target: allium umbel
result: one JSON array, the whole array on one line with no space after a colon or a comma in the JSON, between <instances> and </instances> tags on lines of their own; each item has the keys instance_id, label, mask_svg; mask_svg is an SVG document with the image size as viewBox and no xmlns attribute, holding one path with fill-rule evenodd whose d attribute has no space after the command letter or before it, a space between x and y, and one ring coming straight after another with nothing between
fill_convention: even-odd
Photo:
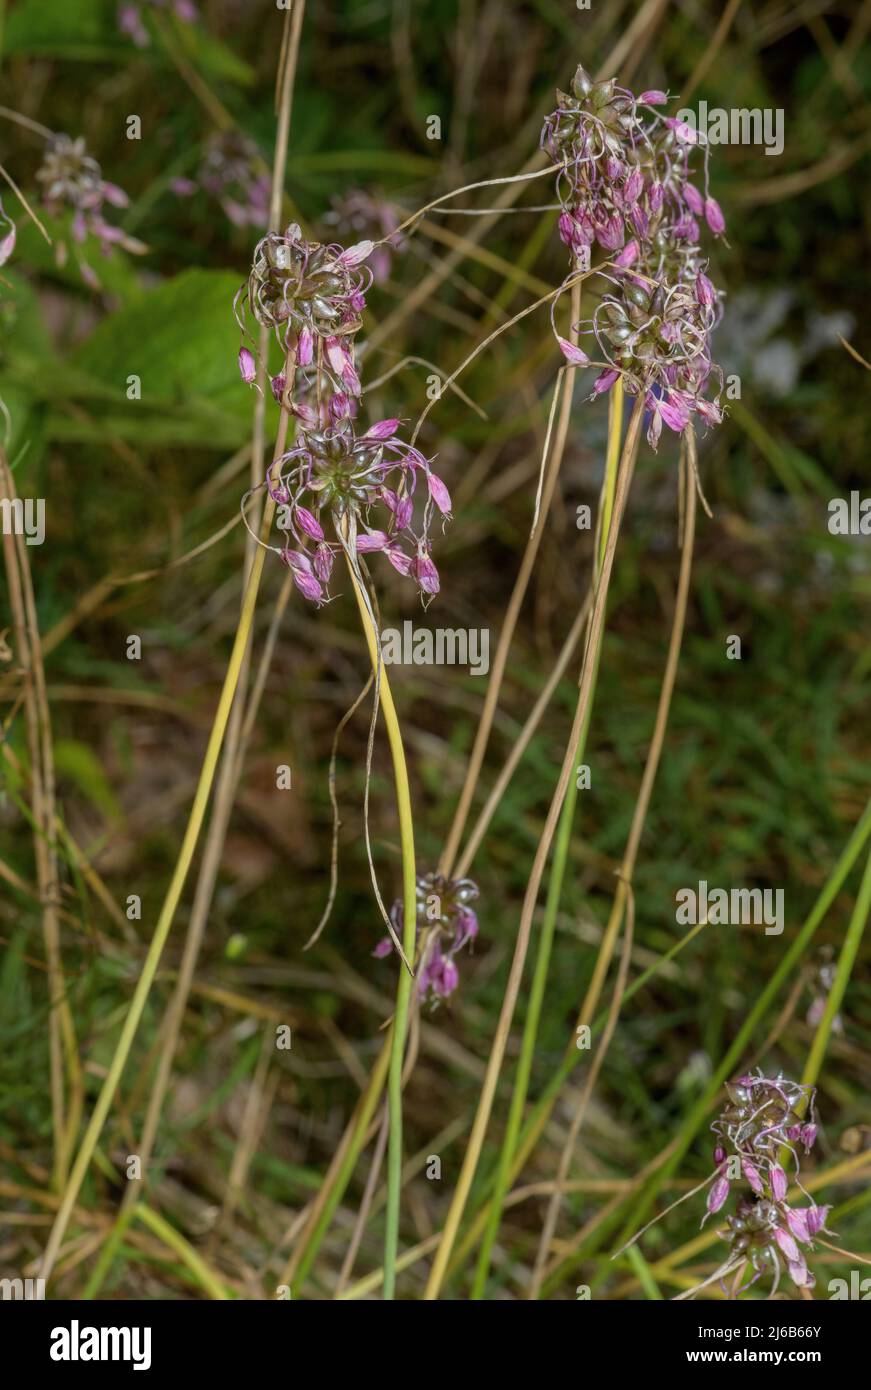
<instances>
[{"instance_id":1,"label":"allium umbel","mask_svg":"<svg viewBox=\"0 0 871 1390\"><path fill-rule=\"evenodd\" d=\"M557 186L560 203L559 234L572 253L573 268L565 283L589 268L594 244L606 254L600 274L608 283L592 318L576 325L596 340L599 361L556 334L562 353L573 366L598 365L601 370L593 392L603 394L621 375L628 395L642 396L649 411L647 438L656 447L664 424L675 433L683 433L696 413L707 426L721 422L719 391L712 401L705 394L711 381L722 384L722 372L711 361L710 336L720 316L720 297L707 273L708 263L699 247L701 217L715 236L726 230L720 207L708 191L707 149L702 149L704 194L693 181L692 157L705 142L692 129L654 110L668 99L662 91L648 91L637 97L613 80L596 83L579 67L570 93L558 92L558 107L545 120L541 144L560 167Z\"/></svg>"},{"instance_id":2,"label":"allium umbel","mask_svg":"<svg viewBox=\"0 0 871 1390\"><path fill-rule=\"evenodd\" d=\"M65 134L57 134L49 141L37 177L43 188L43 204L53 216L68 209L72 211L72 239L77 244L83 243L89 234L96 237L105 255L116 245L132 253L140 253L145 249L142 244L108 222L104 214L104 203L116 208L126 208L130 200L120 187L103 179L100 165L88 154L83 137L73 139ZM80 268L85 279L94 287L98 282L92 268L79 258ZM62 241L58 246L60 257L66 253Z\"/></svg>"},{"instance_id":3,"label":"allium umbel","mask_svg":"<svg viewBox=\"0 0 871 1390\"><path fill-rule=\"evenodd\" d=\"M236 316L245 333L246 310L260 325L272 328L285 355L285 369L270 380L274 398L298 422L295 442L268 470L265 484L273 502L282 509L279 522L289 539L279 552L302 595L318 605L327 599L335 555L343 549L354 568L358 557L380 551L400 574L413 578L425 599L439 592L439 575L431 556L430 529L435 517L448 518L452 506L448 490L419 449L401 440L398 418L381 420L364 429L355 423L362 386L356 366L355 344L372 272L361 267L373 248L369 241L347 249L306 240L294 223L283 234L269 233L257 246L250 278L235 297ZM243 343L238 356L240 375L246 384L256 384L257 364L253 351Z\"/></svg>"},{"instance_id":4,"label":"allium umbel","mask_svg":"<svg viewBox=\"0 0 871 1390\"><path fill-rule=\"evenodd\" d=\"M471 905L478 897L478 888L470 879L450 880L436 873L417 877L417 925L418 957L415 969L418 994L421 1000L434 1005L451 995L458 985L460 975L454 958L464 947L474 942L478 932L478 918ZM397 900L391 909L390 918L398 937L402 936L404 910L402 900ZM394 949L391 937L384 937L372 953L378 958L386 957Z\"/></svg>"},{"instance_id":5,"label":"allium umbel","mask_svg":"<svg viewBox=\"0 0 871 1390\"><path fill-rule=\"evenodd\" d=\"M250 278L236 296L236 316L242 330L247 333L245 316L248 312L258 324L273 329L284 351L294 350L298 368L314 367L329 376L335 391L359 397L360 385L348 340L359 331L372 274L367 267L360 268L373 247L369 241L344 250L340 245L325 245L304 239L297 224L291 224L284 233L269 232L256 246Z\"/></svg>"},{"instance_id":6,"label":"allium umbel","mask_svg":"<svg viewBox=\"0 0 871 1390\"><path fill-rule=\"evenodd\" d=\"M736 1271L747 1260L755 1271L746 1288L767 1272L773 1276L775 1289L784 1270L796 1286L811 1288L814 1282L801 1247L812 1248L813 1239L824 1227L829 1208L815 1205L791 1208L786 1201L789 1179L781 1161L784 1155L795 1168L793 1179L800 1188L800 1148L809 1153L819 1132L814 1116L815 1089L782 1077L768 1078L759 1072L742 1076L725 1087L729 1101L711 1128L717 1138L714 1154L717 1175L708 1193L706 1218L720 1210L729 1198L733 1179L744 1183L734 1214L727 1217L723 1237L728 1240ZM741 1178L729 1177L737 1170Z\"/></svg>"}]
</instances>

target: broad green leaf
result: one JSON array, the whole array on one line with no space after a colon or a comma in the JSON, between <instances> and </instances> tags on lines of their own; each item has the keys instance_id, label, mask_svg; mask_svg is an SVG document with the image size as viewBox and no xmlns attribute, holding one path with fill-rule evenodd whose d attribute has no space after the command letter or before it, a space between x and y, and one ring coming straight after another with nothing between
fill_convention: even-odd
<instances>
[{"instance_id":1,"label":"broad green leaf","mask_svg":"<svg viewBox=\"0 0 871 1390\"><path fill-rule=\"evenodd\" d=\"M240 334L231 307L241 278L231 272L196 270L188 270L107 317L72 356L72 365L117 400L117 410L110 411L125 437L160 437L160 442L181 442L220 447L242 441L251 425L252 397L240 382L237 361ZM128 400L128 381L136 376L141 384L141 400Z\"/></svg>"},{"instance_id":2,"label":"broad green leaf","mask_svg":"<svg viewBox=\"0 0 871 1390\"><path fill-rule=\"evenodd\" d=\"M62 739L55 742L54 749L55 766L58 775L74 783L83 796L109 821L119 822L123 817L123 813L113 790L107 779L100 760L88 745L77 740Z\"/></svg>"}]
</instances>

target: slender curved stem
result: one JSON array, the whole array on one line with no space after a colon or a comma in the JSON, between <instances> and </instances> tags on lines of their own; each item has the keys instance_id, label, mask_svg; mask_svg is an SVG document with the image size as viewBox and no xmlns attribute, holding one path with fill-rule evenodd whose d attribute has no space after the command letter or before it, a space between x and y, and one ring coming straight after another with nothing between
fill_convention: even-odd
<instances>
[{"instance_id":1,"label":"slender curved stem","mask_svg":"<svg viewBox=\"0 0 871 1390\"><path fill-rule=\"evenodd\" d=\"M626 503L638 445L644 405L642 397L634 407L624 446L612 516L599 585L596 592L582 672L576 711L557 785L535 858L524 902L510 974L467 1151L425 1292L427 1301L438 1298L477 1167L492 1108L522 978L538 893L573 768L576 745L589 708L594 671L593 655L601 639L610 579L619 531Z\"/></svg>"},{"instance_id":2,"label":"slender curved stem","mask_svg":"<svg viewBox=\"0 0 871 1390\"><path fill-rule=\"evenodd\" d=\"M369 600L348 552L345 540L348 567L363 626L384 718L393 762L399 819L403 877L403 950L408 961L414 960L417 918L416 873L412 807L403 741L387 672L382 660L376 624ZM391 1036L388 1078L388 1175L384 1272L384 1299L394 1298L402 1179L402 1074L412 978L408 970L400 964L395 1011Z\"/></svg>"},{"instance_id":3,"label":"slender curved stem","mask_svg":"<svg viewBox=\"0 0 871 1390\"><path fill-rule=\"evenodd\" d=\"M471 1298L483 1298L493 1246L499 1226L527 1096L534 1052L567 862L578 792L576 777L570 780L562 809L527 1013L507 1123L486 1230L481 1246ZM598 544L594 567L595 579L599 577L612 514L622 434L623 406L623 383L621 377L614 385L611 394L605 476L602 493ZM574 766L583 757L589 725L589 711L574 754ZM595 654L597 669L601 651ZM578 316L573 312L573 323Z\"/></svg>"}]
</instances>

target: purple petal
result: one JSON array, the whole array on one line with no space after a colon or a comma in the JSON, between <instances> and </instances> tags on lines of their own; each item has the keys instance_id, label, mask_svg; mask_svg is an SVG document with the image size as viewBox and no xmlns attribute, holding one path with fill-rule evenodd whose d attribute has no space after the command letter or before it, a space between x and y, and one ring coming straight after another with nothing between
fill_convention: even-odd
<instances>
[{"instance_id":1,"label":"purple petal","mask_svg":"<svg viewBox=\"0 0 871 1390\"><path fill-rule=\"evenodd\" d=\"M372 953L373 957L381 959L387 957L394 950L392 939L388 936L380 940L377 944Z\"/></svg>"},{"instance_id":2,"label":"purple petal","mask_svg":"<svg viewBox=\"0 0 871 1390\"><path fill-rule=\"evenodd\" d=\"M294 518L303 532L312 539L318 541L325 541L324 532L318 520L309 510L301 506L297 506L294 510Z\"/></svg>"},{"instance_id":3,"label":"purple petal","mask_svg":"<svg viewBox=\"0 0 871 1390\"><path fill-rule=\"evenodd\" d=\"M788 1209L786 1213L786 1220L792 1234L796 1239L806 1244L811 1241L811 1235L808 1224L807 1213L806 1209Z\"/></svg>"},{"instance_id":4,"label":"purple petal","mask_svg":"<svg viewBox=\"0 0 871 1390\"><path fill-rule=\"evenodd\" d=\"M297 338L297 365L302 366L310 365L313 360L314 352L314 342L312 330L306 325L300 331Z\"/></svg>"},{"instance_id":5,"label":"purple petal","mask_svg":"<svg viewBox=\"0 0 871 1390\"><path fill-rule=\"evenodd\" d=\"M557 341L562 352L567 361L572 365L581 367L589 365L590 360L587 354L577 346L561 337L558 337Z\"/></svg>"},{"instance_id":6,"label":"purple petal","mask_svg":"<svg viewBox=\"0 0 871 1390\"><path fill-rule=\"evenodd\" d=\"M720 1176L713 1184L708 1194L706 1206L709 1214L713 1214L722 1208L728 1197L730 1189L729 1179Z\"/></svg>"},{"instance_id":7,"label":"purple petal","mask_svg":"<svg viewBox=\"0 0 871 1390\"><path fill-rule=\"evenodd\" d=\"M0 266L6 264L13 253L16 242L16 229L13 224L10 230L0 243Z\"/></svg>"},{"instance_id":8,"label":"purple petal","mask_svg":"<svg viewBox=\"0 0 871 1390\"><path fill-rule=\"evenodd\" d=\"M704 209L704 199L694 185L687 183L683 189L683 198L690 210L697 216L702 216Z\"/></svg>"},{"instance_id":9,"label":"purple petal","mask_svg":"<svg viewBox=\"0 0 871 1390\"><path fill-rule=\"evenodd\" d=\"M389 546L384 552L392 566L402 575L406 577L411 574L413 561L399 546Z\"/></svg>"},{"instance_id":10,"label":"purple petal","mask_svg":"<svg viewBox=\"0 0 871 1390\"><path fill-rule=\"evenodd\" d=\"M400 420L397 418L387 418L375 423L366 432L364 439L383 441L393 437L400 425Z\"/></svg>"},{"instance_id":11,"label":"purple petal","mask_svg":"<svg viewBox=\"0 0 871 1390\"><path fill-rule=\"evenodd\" d=\"M629 241L614 261L615 266L623 268L630 266L635 262L639 254L639 249L638 242L634 239Z\"/></svg>"},{"instance_id":12,"label":"purple petal","mask_svg":"<svg viewBox=\"0 0 871 1390\"><path fill-rule=\"evenodd\" d=\"M657 89L651 89L642 93L638 99L639 104L652 105L659 105L666 104L668 100L667 94L661 90Z\"/></svg>"},{"instance_id":13,"label":"purple petal","mask_svg":"<svg viewBox=\"0 0 871 1390\"><path fill-rule=\"evenodd\" d=\"M374 243L370 240L363 240L342 252L338 259L346 266L351 267L358 265L367 259L374 248Z\"/></svg>"},{"instance_id":14,"label":"purple petal","mask_svg":"<svg viewBox=\"0 0 871 1390\"><path fill-rule=\"evenodd\" d=\"M313 568L316 576L323 584L327 584L332 572L334 561L333 553L327 544L317 545L314 553Z\"/></svg>"},{"instance_id":15,"label":"purple petal","mask_svg":"<svg viewBox=\"0 0 871 1390\"><path fill-rule=\"evenodd\" d=\"M437 569L431 558L425 554L418 554L412 565L412 573L421 589L427 594L434 595L440 591L440 583Z\"/></svg>"},{"instance_id":16,"label":"purple petal","mask_svg":"<svg viewBox=\"0 0 871 1390\"><path fill-rule=\"evenodd\" d=\"M774 1233L775 1239L778 1245L790 1263L797 1262L801 1259L800 1252L793 1237L788 1230L782 1227L777 1227Z\"/></svg>"},{"instance_id":17,"label":"purple petal","mask_svg":"<svg viewBox=\"0 0 871 1390\"><path fill-rule=\"evenodd\" d=\"M370 553L384 550L389 544L389 539L385 533L380 531L371 531L357 536L356 547L358 553Z\"/></svg>"},{"instance_id":18,"label":"purple petal","mask_svg":"<svg viewBox=\"0 0 871 1390\"><path fill-rule=\"evenodd\" d=\"M594 383L594 392L597 394L602 394L606 392L611 388L618 378L620 374L618 370L607 369L601 373Z\"/></svg>"},{"instance_id":19,"label":"purple petal","mask_svg":"<svg viewBox=\"0 0 871 1390\"><path fill-rule=\"evenodd\" d=\"M764 1194L764 1187L760 1176L756 1168L748 1160L742 1160L742 1170L745 1177L753 1191L759 1195Z\"/></svg>"},{"instance_id":20,"label":"purple petal","mask_svg":"<svg viewBox=\"0 0 871 1390\"><path fill-rule=\"evenodd\" d=\"M788 1181L785 1171L778 1165L773 1165L769 1174L772 1192L775 1200L779 1202L785 1198L788 1186Z\"/></svg>"},{"instance_id":21,"label":"purple petal","mask_svg":"<svg viewBox=\"0 0 871 1390\"><path fill-rule=\"evenodd\" d=\"M247 348L243 346L239 351L238 360L240 372L242 379L246 384L250 384L254 382L256 374L256 362L253 353Z\"/></svg>"},{"instance_id":22,"label":"purple petal","mask_svg":"<svg viewBox=\"0 0 871 1390\"><path fill-rule=\"evenodd\" d=\"M710 229L715 235L719 235L725 232L725 220L719 204L714 198L709 196L705 201L704 207L705 213L705 218Z\"/></svg>"},{"instance_id":23,"label":"purple petal","mask_svg":"<svg viewBox=\"0 0 871 1390\"><path fill-rule=\"evenodd\" d=\"M430 495L442 515L449 515L451 511L451 500L449 492L443 481L435 474L427 473L427 482Z\"/></svg>"}]
</instances>

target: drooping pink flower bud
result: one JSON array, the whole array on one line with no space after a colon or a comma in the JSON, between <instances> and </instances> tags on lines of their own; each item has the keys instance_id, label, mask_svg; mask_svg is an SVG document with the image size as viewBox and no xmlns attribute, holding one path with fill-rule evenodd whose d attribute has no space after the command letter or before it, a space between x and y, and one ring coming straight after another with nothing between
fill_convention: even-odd
<instances>
[{"instance_id":1,"label":"drooping pink flower bud","mask_svg":"<svg viewBox=\"0 0 871 1390\"><path fill-rule=\"evenodd\" d=\"M253 354L247 347L242 346L239 351L238 360L240 372L243 382L250 384L254 382L256 374L256 362Z\"/></svg>"},{"instance_id":2,"label":"drooping pink flower bud","mask_svg":"<svg viewBox=\"0 0 871 1390\"><path fill-rule=\"evenodd\" d=\"M388 936L380 940L372 952L372 956L380 959L389 956L393 950L393 944L392 939Z\"/></svg>"},{"instance_id":3,"label":"drooping pink flower bud","mask_svg":"<svg viewBox=\"0 0 871 1390\"><path fill-rule=\"evenodd\" d=\"M385 533L380 531L371 531L357 535L356 548L358 553L370 553L384 550L389 544L389 539Z\"/></svg>"},{"instance_id":4,"label":"drooping pink flower bud","mask_svg":"<svg viewBox=\"0 0 871 1390\"><path fill-rule=\"evenodd\" d=\"M321 602L323 595L322 585L314 574L311 562L303 552L286 550L280 556L290 568L295 584L302 594L309 600L317 603Z\"/></svg>"},{"instance_id":5,"label":"drooping pink flower bud","mask_svg":"<svg viewBox=\"0 0 871 1390\"><path fill-rule=\"evenodd\" d=\"M706 1204L708 1214L713 1214L720 1210L728 1198L730 1187L729 1179L721 1175L712 1185L709 1191Z\"/></svg>"},{"instance_id":6,"label":"drooping pink flower bud","mask_svg":"<svg viewBox=\"0 0 871 1390\"><path fill-rule=\"evenodd\" d=\"M609 155L606 159L605 163L605 167L608 178L612 180L616 180L622 175L624 167L623 163L613 155Z\"/></svg>"},{"instance_id":7,"label":"drooping pink flower bud","mask_svg":"<svg viewBox=\"0 0 871 1390\"><path fill-rule=\"evenodd\" d=\"M321 541L325 539L323 530L318 520L307 508L298 505L294 510L294 518L303 532L313 540Z\"/></svg>"},{"instance_id":8,"label":"drooping pink flower bud","mask_svg":"<svg viewBox=\"0 0 871 1390\"><path fill-rule=\"evenodd\" d=\"M328 545L324 544L316 546L313 558L313 567L316 577L324 584L328 583L332 572L334 561L334 556Z\"/></svg>"},{"instance_id":9,"label":"drooping pink flower bud","mask_svg":"<svg viewBox=\"0 0 871 1390\"><path fill-rule=\"evenodd\" d=\"M654 182L651 187L648 194L648 201L651 212L655 214L661 209L664 199L664 186L658 182Z\"/></svg>"},{"instance_id":10,"label":"drooping pink flower bud","mask_svg":"<svg viewBox=\"0 0 871 1390\"><path fill-rule=\"evenodd\" d=\"M371 240L363 240L358 243L344 250L338 259L344 266L351 267L359 265L371 255L374 245Z\"/></svg>"},{"instance_id":11,"label":"drooping pink flower bud","mask_svg":"<svg viewBox=\"0 0 871 1390\"><path fill-rule=\"evenodd\" d=\"M448 997L457 987L459 980L458 968L450 957L442 957L440 976L433 980L433 988L442 997Z\"/></svg>"},{"instance_id":12,"label":"drooping pink flower bud","mask_svg":"<svg viewBox=\"0 0 871 1390\"><path fill-rule=\"evenodd\" d=\"M643 175L640 169L635 168L629 175L625 183L623 191L624 199L627 206L634 204L640 195L643 187Z\"/></svg>"},{"instance_id":13,"label":"drooping pink flower bud","mask_svg":"<svg viewBox=\"0 0 871 1390\"><path fill-rule=\"evenodd\" d=\"M273 396L277 404L281 404L287 384L286 374L280 373L270 378L270 384Z\"/></svg>"},{"instance_id":14,"label":"drooping pink flower bud","mask_svg":"<svg viewBox=\"0 0 871 1390\"><path fill-rule=\"evenodd\" d=\"M602 394L608 392L620 375L619 371L611 369L607 369L601 373L599 377L595 381L593 389L596 394Z\"/></svg>"},{"instance_id":15,"label":"drooping pink flower bud","mask_svg":"<svg viewBox=\"0 0 871 1390\"><path fill-rule=\"evenodd\" d=\"M606 250L616 250L623 246L625 236L623 219L616 214L605 218L597 228L597 238L601 247Z\"/></svg>"},{"instance_id":16,"label":"drooping pink flower bud","mask_svg":"<svg viewBox=\"0 0 871 1390\"><path fill-rule=\"evenodd\" d=\"M814 1205L806 1210L807 1221L807 1225L810 1236L814 1237L820 1230L825 1229L825 1222L831 1209L831 1205L820 1206Z\"/></svg>"},{"instance_id":17,"label":"drooping pink flower bud","mask_svg":"<svg viewBox=\"0 0 871 1390\"><path fill-rule=\"evenodd\" d=\"M639 253L639 246L637 240L633 239L628 242L624 248L616 258L614 264L618 267L624 268L630 266L637 260Z\"/></svg>"},{"instance_id":18,"label":"drooping pink flower bud","mask_svg":"<svg viewBox=\"0 0 871 1390\"><path fill-rule=\"evenodd\" d=\"M800 1139L802 1144L806 1152L810 1151L814 1144L818 1133L818 1125L811 1123L801 1126Z\"/></svg>"},{"instance_id":19,"label":"drooping pink flower bud","mask_svg":"<svg viewBox=\"0 0 871 1390\"><path fill-rule=\"evenodd\" d=\"M705 307L710 307L716 303L716 290L712 282L704 272L699 271L696 277L695 285L698 302Z\"/></svg>"},{"instance_id":20,"label":"drooping pink flower bud","mask_svg":"<svg viewBox=\"0 0 871 1390\"><path fill-rule=\"evenodd\" d=\"M806 1244L810 1242L811 1236L808 1225L806 1209L788 1209L786 1213L786 1220L792 1235L798 1240Z\"/></svg>"},{"instance_id":21,"label":"drooping pink flower bud","mask_svg":"<svg viewBox=\"0 0 871 1390\"><path fill-rule=\"evenodd\" d=\"M572 365L581 367L589 365L590 360L587 354L574 344L564 338L558 337L558 343L560 348L567 361Z\"/></svg>"},{"instance_id":22,"label":"drooping pink flower bud","mask_svg":"<svg viewBox=\"0 0 871 1390\"><path fill-rule=\"evenodd\" d=\"M699 137L695 129L687 123L674 117L665 117L665 124L674 131L677 140L681 143L693 145L699 143Z\"/></svg>"},{"instance_id":23,"label":"drooping pink flower bud","mask_svg":"<svg viewBox=\"0 0 871 1390\"><path fill-rule=\"evenodd\" d=\"M394 436L400 424L399 418L388 418L375 423L369 428L364 437L369 440L383 441Z\"/></svg>"},{"instance_id":24,"label":"drooping pink flower bud","mask_svg":"<svg viewBox=\"0 0 871 1390\"><path fill-rule=\"evenodd\" d=\"M758 1195L764 1195L764 1186L757 1169L746 1158L741 1165L744 1176L753 1190Z\"/></svg>"},{"instance_id":25,"label":"drooping pink flower bud","mask_svg":"<svg viewBox=\"0 0 871 1390\"><path fill-rule=\"evenodd\" d=\"M351 402L349 397L345 393L337 392L330 397L328 408L331 419L335 422L349 417L351 413Z\"/></svg>"},{"instance_id":26,"label":"drooping pink flower bud","mask_svg":"<svg viewBox=\"0 0 871 1390\"><path fill-rule=\"evenodd\" d=\"M649 217L640 204L636 203L630 209L629 216L637 236L643 240L647 235L649 227Z\"/></svg>"},{"instance_id":27,"label":"drooping pink flower bud","mask_svg":"<svg viewBox=\"0 0 871 1390\"><path fill-rule=\"evenodd\" d=\"M307 366L312 363L314 354L314 342L312 330L306 324L299 332L297 339L297 350L296 359L299 366Z\"/></svg>"},{"instance_id":28,"label":"drooping pink flower bud","mask_svg":"<svg viewBox=\"0 0 871 1390\"><path fill-rule=\"evenodd\" d=\"M441 514L447 516L451 511L451 500L449 492L443 481L435 474L427 473L427 482L430 495Z\"/></svg>"},{"instance_id":29,"label":"drooping pink flower bud","mask_svg":"<svg viewBox=\"0 0 871 1390\"><path fill-rule=\"evenodd\" d=\"M16 228L14 224L9 222L9 230L0 242L0 266L4 265L8 262L14 251L16 243Z\"/></svg>"},{"instance_id":30,"label":"drooping pink flower bud","mask_svg":"<svg viewBox=\"0 0 871 1390\"><path fill-rule=\"evenodd\" d=\"M808 1269L804 1257L799 1254L798 1260L788 1262L788 1273L794 1284L799 1288L803 1287L812 1288L815 1282L814 1277Z\"/></svg>"},{"instance_id":31,"label":"drooping pink flower bud","mask_svg":"<svg viewBox=\"0 0 871 1390\"><path fill-rule=\"evenodd\" d=\"M663 397L659 403L660 412L666 425L677 433L683 432L689 422L689 410L685 399L679 392L672 392L667 397Z\"/></svg>"},{"instance_id":32,"label":"drooping pink flower bud","mask_svg":"<svg viewBox=\"0 0 871 1390\"><path fill-rule=\"evenodd\" d=\"M413 562L411 558L398 546L394 546L387 547L384 552L391 565L403 576L407 577L411 574Z\"/></svg>"},{"instance_id":33,"label":"drooping pink flower bud","mask_svg":"<svg viewBox=\"0 0 871 1390\"><path fill-rule=\"evenodd\" d=\"M800 1252L793 1237L788 1230L783 1227L778 1226L774 1233L776 1242L790 1263L799 1261L801 1259Z\"/></svg>"},{"instance_id":34,"label":"drooping pink flower bud","mask_svg":"<svg viewBox=\"0 0 871 1390\"><path fill-rule=\"evenodd\" d=\"M788 1182L786 1173L780 1165L772 1165L769 1175L772 1192L775 1201L780 1202L785 1198L788 1187Z\"/></svg>"},{"instance_id":35,"label":"drooping pink flower bud","mask_svg":"<svg viewBox=\"0 0 871 1390\"><path fill-rule=\"evenodd\" d=\"M419 552L412 564L412 574L423 592L433 595L439 593L440 585L438 571L430 556L423 552Z\"/></svg>"},{"instance_id":36,"label":"drooping pink flower bud","mask_svg":"<svg viewBox=\"0 0 871 1390\"><path fill-rule=\"evenodd\" d=\"M706 221L711 231L716 235L722 235L725 231L725 220L719 204L713 197L709 196L705 200L704 208Z\"/></svg>"},{"instance_id":37,"label":"drooping pink flower bud","mask_svg":"<svg viewBox=\"0 0 871 1390\"><path fill-rule=\"evenodd\" d=\"M662 105L667 103L668 97L664 91L657 89L649 89L642 93L638 99L639 104L652 105Z\"/></svg>"},{"instance_id":38,"label":"drooping pink flower bud","mask_svg":"<svg viewBox=\"0 0 871 1390\"><path fill-rule=\"evenodd\" d=\"M685 202L692 212L697 216L701 216L704 211L704 199L698 190L690 183L686 183L683 188L683 197Z\"/></svg>"}]
</instances>

